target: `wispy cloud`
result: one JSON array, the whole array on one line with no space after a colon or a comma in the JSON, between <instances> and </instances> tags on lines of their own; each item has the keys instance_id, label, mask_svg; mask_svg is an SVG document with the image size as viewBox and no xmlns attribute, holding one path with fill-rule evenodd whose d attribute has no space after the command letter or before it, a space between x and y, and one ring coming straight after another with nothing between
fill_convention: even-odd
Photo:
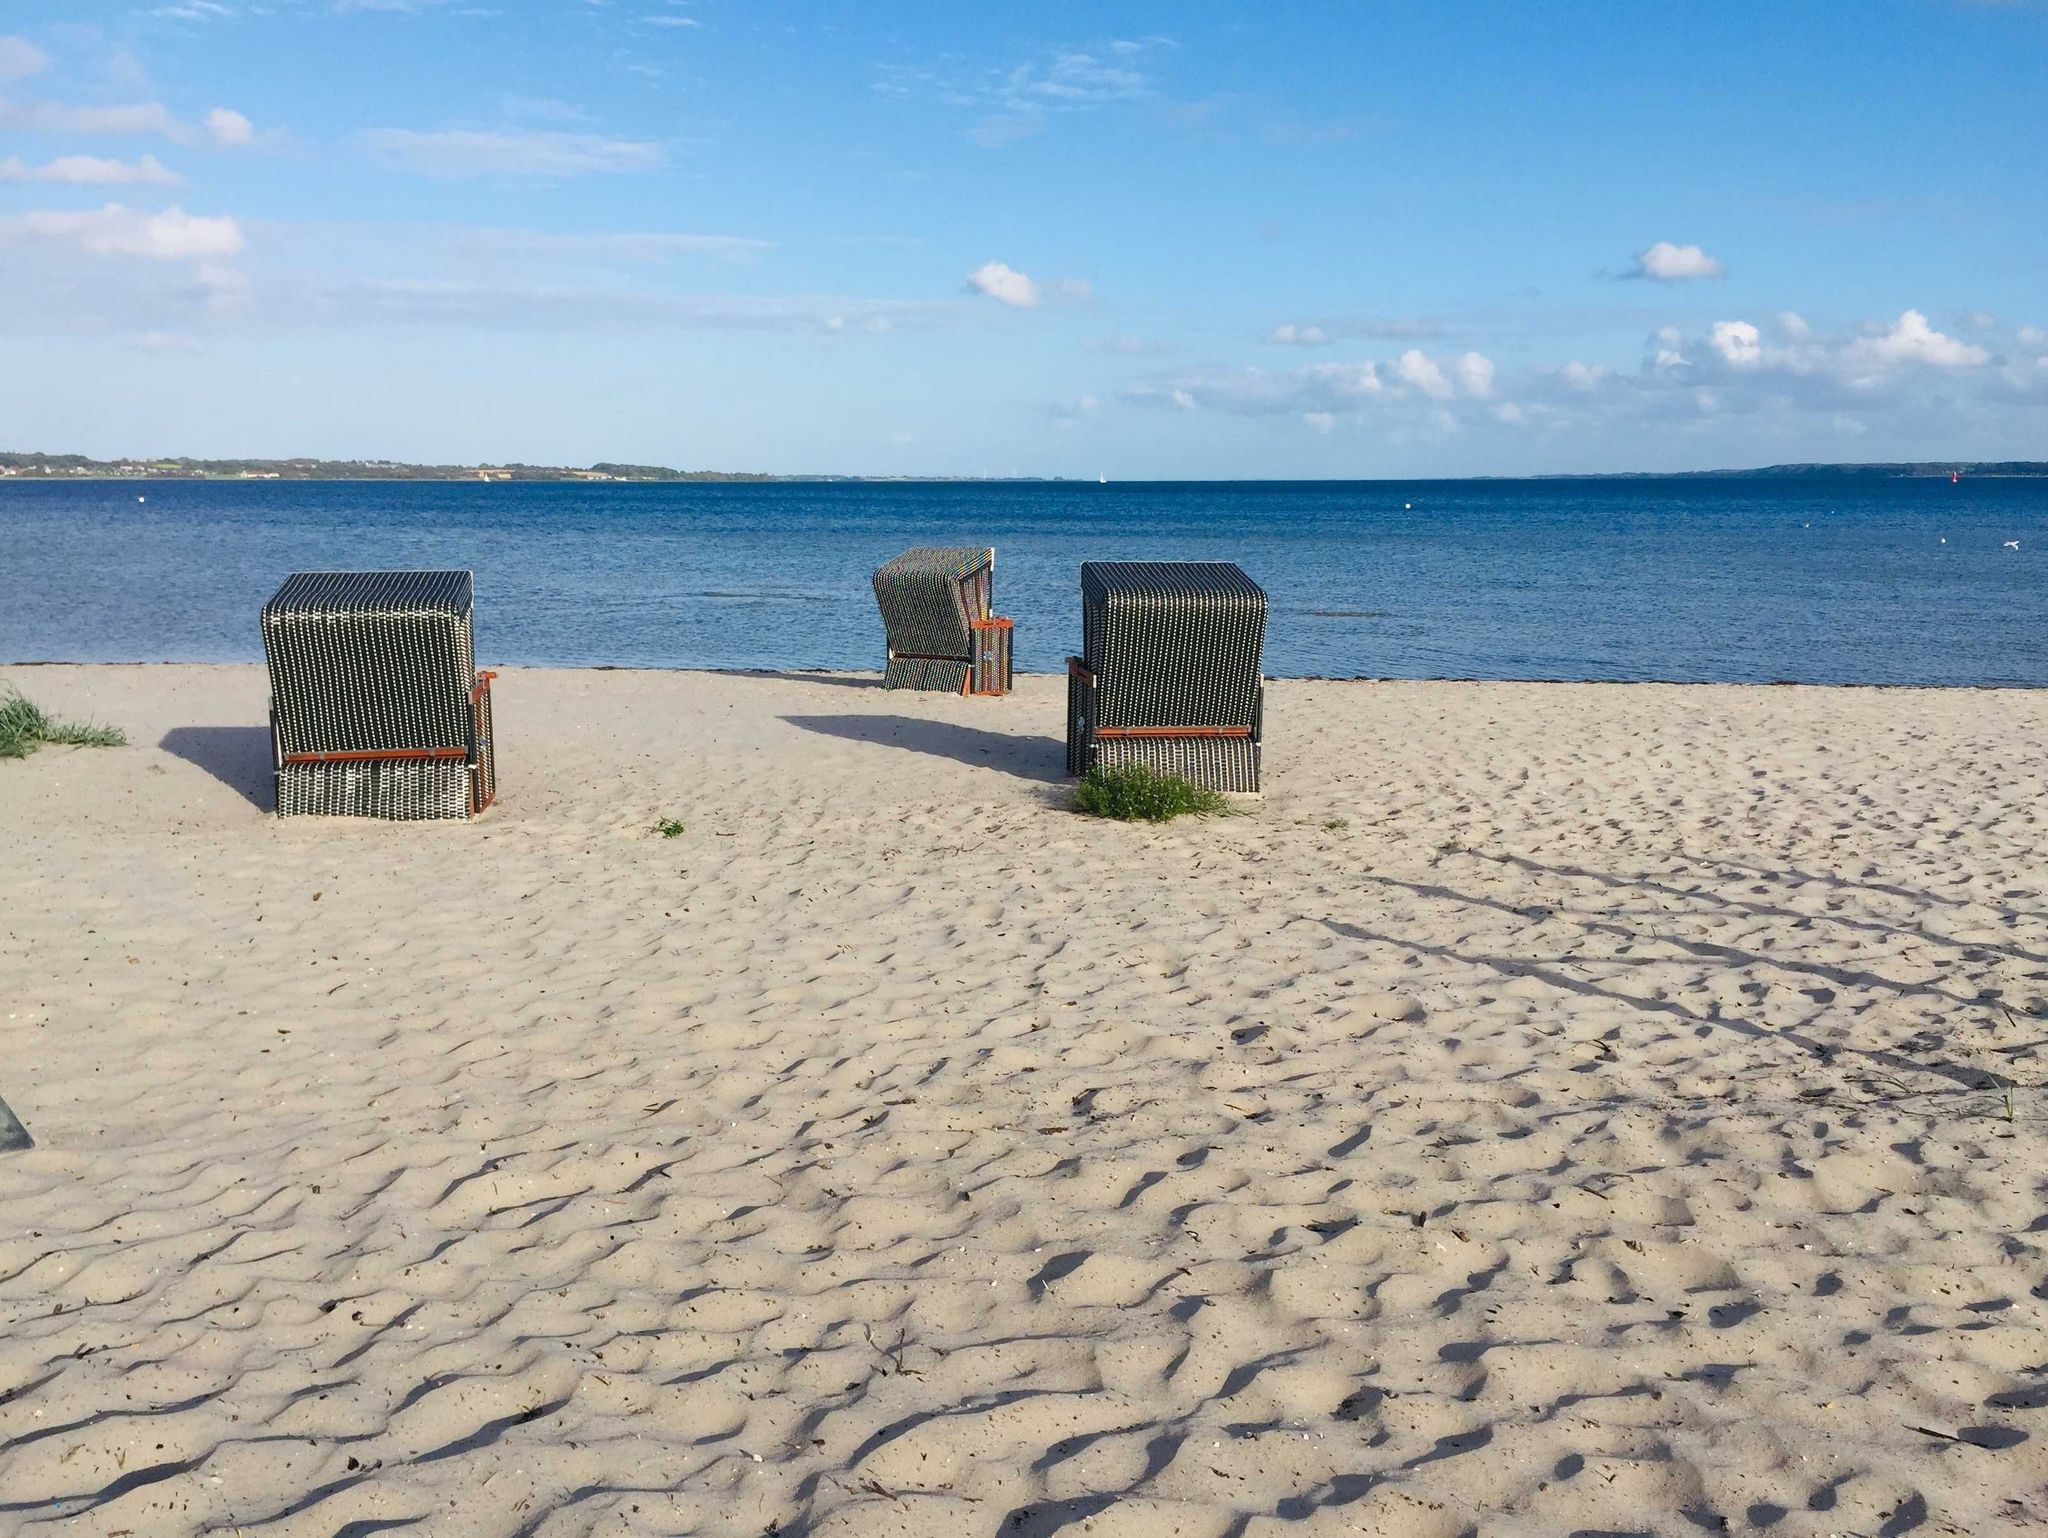
<instances>
[{"instance_id":1,"label":"wispy cloud","mask_svg":"<svg viewBox=\"0 0 2048 1538\"><path fill-rule=\"evenodd\" d=\"M132 257L163 261L229 257L239 252L246 241L238 221L231 217L192 216L176 206L159 211L134 210L115 202L96 210L36 211L0 218L0 243L37 242L72 247L91 255Z\"/></svg>"},{"instance_id":2,"label":"wispy cloud","mask_svg":"<svg viewBox=\"0 0 2048 1538\"><path fill-rule=\"evenodd\" d=\"M1089 351L1126 357L1166 355L1179 351L1178 345L1167 341L1128 335L1108 337L1085 338L1080 346Z\"/></svg>"},{"instance_id":3,"label":"wispy cloud","mask_svg":"<svg viewBox=\"0 0 2048 1538\"><path fill-rule=\"evenodd\" d=\"M28 182L79 185L145 185L180 186L184 179L150 155L144 155L134 162L83 155L61 156L40 165L29 165L18 158L0 159L0 182Z\"/></svg>"},{"instance_id":4,"label":"wispy cloud","mask_svg":"<svg viewBox=\"0 0 2048 1538\"><path fill-rule=\"evenodd\" d=\"M935 303L810 295L736 297L664 294L547 284L405 281L345 281L323 285L310 295L304 320L339 322L390 321L512 331L638 331L650 328L768 332L825 338L887 335L901 328L931 326L955 317L957 307Z\"/></svg>"},{"instance_id":5,"label":"wispy cloud","mask_svg":"<svg viewBox=\"0 0 2048 1538\"><path fill-rule=\"evenodd\" d=\"M0 37L0 81L19 80L38 73L48 66L48 55L40 48L23 37L9 35Z\"/></svg>"},{"instance_id":6,"label":"wispy cloud","mask_svg":"<svg viewBox=\"0 0 2048 1538\"><path fill-rule=\"evenodd\" d=\"M196 353L203 350L200 341L189 335L161 330L152 330L131 337L127 344L133 350L146 353Z\"/></svg>"},{"instance_id":7,"label":"wispy cloud","mask_svg":"<svg viewBox=\"0 0 2048 1538\"><path fill-rule=\"evenodd\" d=\"M208 141L219 147L240 147L254 143L257 137L253 124L244 114L225 107L212 108L198 127L179 118L159 101L140 101L103 105L78 105L52 101L14 102L0 100L0 129L65 136L119 137L156 136L184 145Z\"/></svg>"},{"instance_id":8,"label":"wispy cloud","mask_svg":"<svg viewBox=\"0 0 2048 1538\"><path fill-rule=\"evenodd\" d=\"M552 177L640 172L656 169L666 162L665 148L660 142L619 138L581 132L453 129L434 131L379 129L362 133L361 142L391 163L414 174L443 178L501 175Z\"/></svg>"},{"instance_id":9,"label":"wispy cloud","mask_svg":"<svg viewBox=\"0 0 2048 1538\"><path fill-rule=\"evenodd\" d=\"M1721 278L1727 273L1722 262L1706 253L1699 245L1679 245L1666 241L1658 241L1635 255L1633 267L1621 275L1625 278L1667 282Z\"/></svg>"},{"instance_id":10,"label":"wispy cloud","mask_svg":"<svg viewBox=\"0 0 2048 1538\"><path fill-rule=\"evenodd\" d=\"M1316 364L1293 370L1203 368L1179 371L1138 385L1126 393L1134 401L1192 410L1212 410L1243 416L1324 416L1333 420L1371 410L1405 407L1438 409L1489 400L1494 392L1494 365L1486 356L1472 351L1455 358L1435 358L1415 348L1388 359Z\"/></svg>"},{"instance_id":11,"label":"wispy cloud","mask_svg":"<svg viewBox=\"0 0 2048 1538\"><path fill-rule=\"evenodd\" d=\"M704 255L737 262L756 260L775 248L773 241L722 234L667 232L590 232L568 233L479 228L462 230L455 238L456 244L483 247L495 254L528 254L639 264L660 262L677 256Z\"/></svg>"},{"instance_id":12,"label":"wispy cloud","mask_svg":"<svg viewBox=\"0 0 2048 1538\"><path fill-rule=\"evenodd\" d=\"M24 103L0 101L0 129L82 136L117 136L156 135L177 140L189 138L190 130L159 102L139 102L111 105L80 106L48 101Z\"/></svg>"},{"instance_id":13,"label":"wispy cloud","mask_svg":"<svg viewBox=\"0 0 2048 1538\"><path fill-rule=\"evenodd\" d=\"M1386 318L1363 316L1336 316L1309 322L1284 322L1273 327L1264 339L1271 344L1316 347L1328 345L1341 340L1429 340L1443 335L1443 326L1437 321L1421 318Z\"/></svg>"},{"instance_id":14,"label":"wispy cloud","mask_svg":"<svg viewBox=\"0 0 2048 1538\"><path fill-rule=\"evenodd\" d=\"M576 104L553 98L528 97L509 93L500 98L501 111L509 119L581 124L592 121L590 113Z\"/></svg>"},{"instance_id":15,"label":"wispy cloud","mask_svg":"<svg viewBox=\"0 0 2048 1538\"><path fill-rule=\"evenodd\" d=\"M150 9L145 13L153 18L204 22L230 19L237 15L234 8L217 0L177 0L177 3L163 4Z\"/></svg>"},{"instance_id":16,"label":"wispy cloud","mask_svg":"<svg viewBox=\"0 0 2048 1538\"><path fill-rule=\"evenodd\" d=\"M1165 38L1116 40L1094 47L1058 47L1006 68L950 69L884 66L874 87L884 94L902 97L933 96L945 105L980 113L968 130L969 136L984 147L995 148L1037 135L1056 117L1077 112L1145 101L1157 96L1155 81L1141 63L1149 53L1173 45Z\"/></svg>"}]
</instances>

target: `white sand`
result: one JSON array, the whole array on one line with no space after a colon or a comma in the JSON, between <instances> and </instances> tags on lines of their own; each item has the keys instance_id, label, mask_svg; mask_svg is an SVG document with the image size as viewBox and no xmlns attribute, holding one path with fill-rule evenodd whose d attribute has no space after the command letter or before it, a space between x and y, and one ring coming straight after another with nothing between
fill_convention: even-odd
<instances>
[{"instance_id":1,"label":"white sand","mask_svg":"<svg viewBox=\"0 0 2048 1538\"><path fill-rule=\"evenodd\" d=\"M2041 1042L2048 1028L2048 693L1279 683L1268 694L1270 794L1239 819L1156 828L1101 825L1062 810L1059 682L1035 677L1005 702L887 694L860 680L515 670L499 679L502 803L468 827L271 819L259 669L106 667L9 670L46 709L115 720L136 745L0 763L0 1087L39 1145L0 1159L0 1533L168 1534L1122 1534L1987 1533L2048 1528L2048 1197Z\"/></svg>"}]
</instances>

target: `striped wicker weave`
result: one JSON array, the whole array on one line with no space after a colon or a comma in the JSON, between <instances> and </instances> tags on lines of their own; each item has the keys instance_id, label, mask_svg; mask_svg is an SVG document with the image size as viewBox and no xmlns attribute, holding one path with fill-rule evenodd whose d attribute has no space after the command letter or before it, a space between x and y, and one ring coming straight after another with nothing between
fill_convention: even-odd
<instances>
[{"instance_id":1,"label":"striped wicker weave","mask_svg":"<svg viewBox=\"0 0 2048 1538\"><path fill-rule=\"evenodd\" d=\"M289 577L262 609L261 624L272 685L271 715L279 813L369 816L403 820L467 818L490 806L496 789L489 683L494 674L477 672L472 659L472 577L470 572L302 572Z\"/></svg>"},{"instance_id":2,"label":"striped wicker weave","mask_svg":"<svg viewBox=\"0 0 2048 1538\"><path fill-rule=\"evenodd\" d=\"M1259 790L1262 723L1261 653L1267 606L1264 592L1234 563L1181 562L1085 562L1081 568L1084 655L1069 659L1068 771L1078 776L1094 766L1138 762L1221 791L1252 792Z\"/></svg>"},{"instance_id":3,"label":"striped wicker weave","mask_svg":"<svg viewBox=\"0 0 2048 1538\"><path fill-rule=\"evenodd\" d=\"M993 549L917 547L901 554L874 572L873 584L888 640L884 687L985 695L1006 694L1011 686L1012 621L991 614L994 558Z\"/></svg>"}]
</instances>

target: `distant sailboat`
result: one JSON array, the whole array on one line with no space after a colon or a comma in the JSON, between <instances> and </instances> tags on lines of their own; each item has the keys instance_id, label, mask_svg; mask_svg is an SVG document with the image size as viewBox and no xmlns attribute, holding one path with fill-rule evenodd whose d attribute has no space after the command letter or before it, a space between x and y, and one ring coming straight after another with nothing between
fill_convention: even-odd
<instances>
[{"instance_id":1,"label":"distant sailboat","mask_svg":"<svg viewBox=\"0 0 2048 1538\"><path fill-rule=\"evenodd\" d=\"M1098 484L1105 485L1107 484L1107 478L1103 475L1099 475L1098 480Z\"/></svg>"},{"instance_id":2,"label":"distant sailboat","mask_svg":"<svg viewBox=\"0 0 2048 1538\"><path fill-rule=\"evenodd\" d=\"M1951 484L1959 484L1960 478L1960 470L1952 470L1951 479Z\"/></svg>"}]
</instances>

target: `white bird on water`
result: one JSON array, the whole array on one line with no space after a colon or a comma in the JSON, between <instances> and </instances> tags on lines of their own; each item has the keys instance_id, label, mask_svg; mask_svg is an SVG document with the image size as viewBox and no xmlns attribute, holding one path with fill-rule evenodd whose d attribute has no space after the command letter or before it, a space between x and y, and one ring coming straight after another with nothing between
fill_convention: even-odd
<instances>
[{"instance_id":1,"label":"white bird on water","mask_svg":"<svg viewBox=\"0 0 2048 1538\"><path fill-rule=\"evenodd\" d=\"M2021 547L2018 539L2009 540L2004 543L2004 548L2012 550L2017 550Z\"/></svg>"}]
</instances>

